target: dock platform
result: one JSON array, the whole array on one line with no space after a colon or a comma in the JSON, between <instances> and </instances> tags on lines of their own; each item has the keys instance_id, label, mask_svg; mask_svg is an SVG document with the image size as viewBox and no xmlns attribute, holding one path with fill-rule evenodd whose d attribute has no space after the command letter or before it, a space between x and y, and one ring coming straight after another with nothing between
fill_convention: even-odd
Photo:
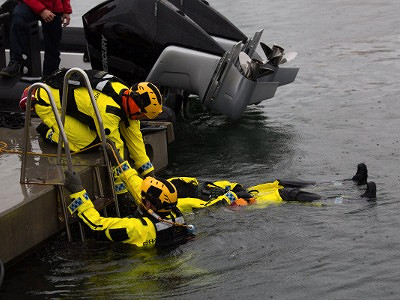
<instances>
[{"instance_id":1,"label":"dock platform","mask_svg":"<svg viewBox=\"0 0 400 300\"><path fill-rule=\"evenodd\" d=\"M65 228L65 224L57 194L56 184L61 184L63 180L62 167L56 166L56 157L29 155L27 159L26 177L28 181L47 182L51 184L20 184L21 160L21 154L0 152L0 164L1 168L0 177L0 258L6 267L17 261L26 253L35 248L47 239ZM174 138L172 124L168 122L149 122L142 130L143 137L146 145L146 150L157 172L166 167L168 163L168 143L172 142ZM104 174L105 167L100 150L92 153L85 153L72 155L72 160L75 170L80 173L84 185L91 197L97 193L91 168L98 165ZM21 151L23 147L24 128L20 129L14 129L0 128L0 142L7 143L7 150ZM34 130L41 120L32 118L30 129L30 140L29 151L40 153L57 154L57 147L45 143Z\"/></svg>"}]
</instances>

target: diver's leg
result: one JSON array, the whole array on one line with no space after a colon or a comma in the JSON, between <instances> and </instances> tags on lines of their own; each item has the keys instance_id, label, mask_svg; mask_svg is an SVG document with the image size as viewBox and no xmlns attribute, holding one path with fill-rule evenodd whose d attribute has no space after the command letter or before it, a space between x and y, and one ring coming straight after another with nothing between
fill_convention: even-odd
<instances>
[{"instance_id":1,"label":"diver's leg","mask_svg":"<svg viewBox=\"0 0 400 300\"><path fill-rule=\"evenodd\" d=\"M295 180L285 180L277 179L280 185L284 187L293 188L299 188L308 186L313 185L317 184L316 183L315 181L311 181Z\"/></svg>"},{"instance_id":2,"label":"diver's leg","mask_svg":"<svg viewBox=\"0 0 400 300\"><path fill-rule=\"evenodd\" d=\"M92 130L86 125L71 117L67 115L65 119L64 129L68 140L70 149L72 152L76 152L93 145L97 144L99 140L96 132ZM43 138L45 142L50 143L57 144L59 140L60 136L60 132L55 120L54 116L49 118L45 118L39 115L42 119L42 123L35 129Z\"/></svg>"},{"instance_id":3,"label":"diver's leg","mask_svg":"<svg viewBox=\"0 0 400 300\"><path fill-rule=\"evenodd\" d=\"M321 196L317 194L303 191L297 188L288 188L286 187L282 189L279 189L279 193L283 200L288 201L295 201L312 202L312 201L321 199Z\"/></svg>"}]
</instances>

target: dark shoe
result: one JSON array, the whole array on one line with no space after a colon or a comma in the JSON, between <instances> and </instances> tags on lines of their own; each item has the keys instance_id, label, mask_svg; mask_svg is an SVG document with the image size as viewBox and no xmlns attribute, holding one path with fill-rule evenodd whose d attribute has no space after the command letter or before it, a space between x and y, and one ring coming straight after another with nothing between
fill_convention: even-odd
<instances>
[{"instance_id":1,"label":"dark shoe","mask_svg":"<svg viewBox=\"0 0 400 300\"><path fill-rule=\"evenodd\" d=\"M20 62L15 60L11 60L8 65L8 66L4 68L0 71L0 75L6 76L9 77L15 77L20 75L21 73L21 66Z\"/></svg>"},{"instance_id":2,"label":"dark shoe","mask_svg":"<svg viewBox=\"0 0 400 300\"><path fill-rule=\"evenodd\" d=\"M370 198L368 199L375 198L376 198L376 185L373 181L367 183L367 187L365 193L360 196L364 198Z\"/></svg>"},{"instance_id":3,"label":"dark shoe","mask_svg":"<svg viewBox=\"0 0 400 300\"><path fill-rule=\"evenodd\" d=\"M367 184L367 180L368 176L367 166L363 163L359 163L357 167L357 171L355 175L352 178L353 181L357 183L357 185L362 185Z\"/></svg>"},{"instance_id":4,"label":"dark shoe","mask_svg":"<svg viewBox=\"0 0 400 300\"><path fill-rule=\"evenodd\" d=\"M50 128L44 123L42 122L37 126L36 130L38 134L39 133L42 137L42 138L46 140L47 138L47 133Z\"/></svg>"}]
</instances>

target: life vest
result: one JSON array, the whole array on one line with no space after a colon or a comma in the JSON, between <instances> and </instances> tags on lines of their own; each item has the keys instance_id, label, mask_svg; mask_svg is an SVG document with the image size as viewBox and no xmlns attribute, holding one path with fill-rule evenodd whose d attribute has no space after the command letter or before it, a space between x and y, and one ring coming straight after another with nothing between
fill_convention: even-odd
<instances>
[{"instance_id":1,"label":"life vest","mask_svg":"<svg viewBox=\"0 0 400 300\"><path fill-rule=\"evenodd\" d=\"M201 199L205 201L218 198L219 196L223 195L229 191L235 192L245 190L240 184L227 181L206 182L200 185L196 178L186 177L174 177L167 180L174 184L178 192L179 198L196 198Z\"/></svg>"}]
</instances>

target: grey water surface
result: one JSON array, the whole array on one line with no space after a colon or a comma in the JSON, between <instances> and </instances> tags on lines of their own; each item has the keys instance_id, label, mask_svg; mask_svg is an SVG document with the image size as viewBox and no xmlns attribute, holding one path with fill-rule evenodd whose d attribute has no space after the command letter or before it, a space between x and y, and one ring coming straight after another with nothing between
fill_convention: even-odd
<instances>
[{"instance_id":1,"label":"grey water surface","mask_svg":"<svg viewBox=\"0 0 400 300\"><path fill-rule=\"evenodd\" d=\"M205 113L195 99L191 103L188 116L176 126L176 140L170 148L170 165L165 172L165 176L196 176L203 180L229 179L249 185L279 178L297 178L319 182L309 190L323 195L322 205L286 204L261 208L251 207L237 211L221 208L199 212L186 216L197 227L197 238L169 252L139 251L127 245L115 245L105 242L67 243L65 235L58 236L43 248L7 273L0 297L6 299L36 298L41 299L79 298L94 299L244 299L248 297L255 299L399 299L400 289L399 151L400 105L399 97L400 57L399 1L287 0L278 1L244 0L209 0L210 4L233 22L250 37L257 29L264 28L263 41L270 46L274 43L299 54L288 66L301 68L295 83L279 88L275 97L248 109L240 121L233 122L222 116ZM368 201L358 196L366 189L343 179L352 177L359 162L365 162L369 170L369 180L376 182L378 188L376 201ZM72 1L75 13L73 22L80 22L78 15L96 3Z\"/></svg>"}]
</instances>

